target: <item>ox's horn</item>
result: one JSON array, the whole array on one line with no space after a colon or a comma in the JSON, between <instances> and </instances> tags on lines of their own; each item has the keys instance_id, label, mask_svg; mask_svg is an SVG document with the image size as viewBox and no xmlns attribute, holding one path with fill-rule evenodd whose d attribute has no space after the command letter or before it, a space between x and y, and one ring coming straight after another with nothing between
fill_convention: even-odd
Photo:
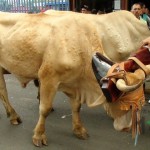
<instances>
[{"instance_id":1,"label":"ox's horn","mask_svg":"<svg viewBox=\"0 0 150 150\"><path fill-rule=\"evenodd\" d=\"M96 77L100 79L104 77L104 75L105 77L108 71L111 67L113 64L114 63L107 58L101 54L97 52L94 56L93 54L92 63L93 66L94 64L93 69L96 74ZM95 71L96 70L98 71Z\"/></svg>"},{"instance_id":2,"label":"ox's horn","mask_svg":"<svg viewBox=\"0 0 150 150\"><path fill-rule=\"evenodd\" d=\"M140 81L139 83L132 85L127 85L123 79L119 79L116 83L116 86L120 91L125 92L129 92L134 90L138 88L139 86L140 88L140 85L144 82Z\"/></svg>"}]
</instances>

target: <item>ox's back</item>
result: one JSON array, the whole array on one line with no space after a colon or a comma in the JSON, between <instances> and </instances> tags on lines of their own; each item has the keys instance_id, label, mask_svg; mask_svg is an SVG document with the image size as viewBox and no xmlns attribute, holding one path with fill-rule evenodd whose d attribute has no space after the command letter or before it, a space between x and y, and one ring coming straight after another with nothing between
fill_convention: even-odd
<instances>
[{"instance_id":1,"label":"ox's back","mask_svg":"<svg viewBox=\"0 0 150 150\"><path fill-rule=\"evenodd\" d=\"M126 11L117 11L119 12L110 13L105 15L101 15L97 21L94 21L97 23L97 27L99 34L100 37L99 37L102 41L103 46L106 56L113 60L114 61L120 61L124 60L129 57L130 54L135 51L140 47L141 43L142 40L149 36L150 36L150 32L148 28L147 23L139 20L130 12Z\"/></svg>"},{"instance_id":2,"label":"ox's back","mask_svg":"<svg viewBox=\"0 0 150 150\"><path fill-rule=\"evenodd\" d=\"M150 36L150 32L147 26L147 23L139 20L130 12L128 11L119 11L107 14L101 15L82 14L78 13L68 12L62 12L64 13L52 11L52 15L49 10L48 13L51 15L59 16L64 16L64 18L62 17L62 26L65 26L65 24L71 25L74 24L74 29L78 31L81 35L80 38L85 35L88 37L94 34L95 42L97 38L97 40L101 40L104 50L105 55L114 61L120 61L124 60L129 57L130 54L135 51L139 48L142 40L149 36ZM101 48L92 48L98 51ZM90 30L92 30L93 34L90 35ZM91 44L96 47L96 43ZM86 37L85 40L86 42Z\"/></svg>"}]
</instances>

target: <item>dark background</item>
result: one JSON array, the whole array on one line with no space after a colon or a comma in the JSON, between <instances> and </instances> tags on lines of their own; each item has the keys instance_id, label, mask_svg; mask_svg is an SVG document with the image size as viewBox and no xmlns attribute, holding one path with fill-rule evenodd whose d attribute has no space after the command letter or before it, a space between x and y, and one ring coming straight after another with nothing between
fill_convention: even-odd
<instances>
[{"instance_id":1,"label":"dark background","mask_svg":"<svg viewBox=\"0 0 150 150\"><path fill-rule=\"evenodd\" d=\"M96 9L96 10L100 10L106 12L106 13L111 12L114 10L114 0L76 0L76 6L77 6L76 10L79 11L80 11L82 6L84 5L88 5L89 6L89 10ZM131 10L131 7L134 3L141 2L145 3L146 7L148 7L150 11L150 0L128 0L128 10Z\"/></svg>"},{"instance_id":2,"label":"dark background","mask_svg":"<svg viewBox=\"0 0 150 150\"><path fill-rule=\"evenodd\" d=\"M128 9L130 10L132 5L135 3L140 2L141 2L145 4L147 8L149 8L150 11L150 0L140 0L142 1L138 0L129 0L128 3Z\"/></svg>"}]
</instances>

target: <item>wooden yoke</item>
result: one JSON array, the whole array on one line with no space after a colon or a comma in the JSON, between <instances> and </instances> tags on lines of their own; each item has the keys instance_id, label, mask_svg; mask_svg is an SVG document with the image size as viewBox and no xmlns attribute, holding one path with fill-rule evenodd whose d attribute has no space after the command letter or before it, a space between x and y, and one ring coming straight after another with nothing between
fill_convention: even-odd
<instances>
[{"instance_id":1,"label":"wooden yoke","mask_svg":"<svg viewBox=\"0 0 150 150\"><path fill-rule=\"evenodd\" d=\"M150 54L149 49L145 48L141 48L137 53L132 55L127 61L120 63L114 64L109 70L106 76L107 77L102 78L101 83L102 81L102 90L108 101L109 102L114 102L115 104L116 109L118 109L126 111L132 110L132 137L135 138L135 136L136 136L141 133L140 120L140 112L145 102L145 98L144 94L143 85L142 85L133 91L124 93L117 89L116 84L115 84L117 80L121 78L128 84L126 78L126 72L133 72L140 68L145 72L145 75L148 75L150 71L144 66L150 64Z\"/></svg>"},{"instance_id":2,"label":"wooden yoke","mask_svg":"<svg viewBox=\"0 0 150 150\"><path fill-rule=\"evenodd\" d=\"M106 76L101 79L101 84L102 82L101 90L102 88L103 93L105 96L108 102L114 102L124 93L119 90L118 89L116 86L116 80L119 78L124 78L124 80L126 80L125 75L126 71L125 73L124 67L124 63L120 63L120 64L117 63L113 65L109 70Z\"/></svg>"},{"instance_id":3,"label":"wooden yoke","mask_svg":"<svg viewBox=\"0 0 150 150\"><path fill-rule=\"evenodd\" d=\"M124 62L124 64L125 62L124 67L127 72L129 71L130 72L134 72L137 68L138 70L139 66L141 67L139 63L138 62L141 62L145 65L149 65L150 63L150 58L149 60L150 56L150 52L149 49L144 47L145 48L142 48L132 55L130 56L128 60ZM140 60L137 62L136 60Z\"/></svg>"},{"instance_id":4,"label":"wooden yoke","mask_svg":"<svg viewBox=\"0 0 150 150\"><path fill-rule=\"evenodd\" d=\"M150 54L149 49L145 48L141 48L138 52L130 56L128 60L121 63L117 63L112 66L109 70L106 76L101 79L101 88L108 102L115 102L121 95L122 97L123 92L119 91L116 86L116 84L115 84L117 79L120 78L124 79L126 82L126 84L128 84L126 78L126 72L133 72L138 69L140 68L145 72L146 76L149 72L145 65L146 65L150 64Z\"/></svg>"}]
</instances>

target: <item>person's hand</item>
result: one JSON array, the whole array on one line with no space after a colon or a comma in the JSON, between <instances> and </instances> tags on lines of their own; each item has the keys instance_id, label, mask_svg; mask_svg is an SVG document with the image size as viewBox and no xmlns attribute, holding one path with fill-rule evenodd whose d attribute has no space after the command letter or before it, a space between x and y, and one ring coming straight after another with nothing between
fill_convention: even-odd
<instances>
[{"instance_id":1,"label":"person's hand","mask_svg":"<svg viewBox=\"0 0 150 150\"><path fill-rule=\"evenodd\" d=\"M142 41L142 47L145 46L146 46L150 47L150 37L147 38Z\"/></svg>"}]
</instances>

